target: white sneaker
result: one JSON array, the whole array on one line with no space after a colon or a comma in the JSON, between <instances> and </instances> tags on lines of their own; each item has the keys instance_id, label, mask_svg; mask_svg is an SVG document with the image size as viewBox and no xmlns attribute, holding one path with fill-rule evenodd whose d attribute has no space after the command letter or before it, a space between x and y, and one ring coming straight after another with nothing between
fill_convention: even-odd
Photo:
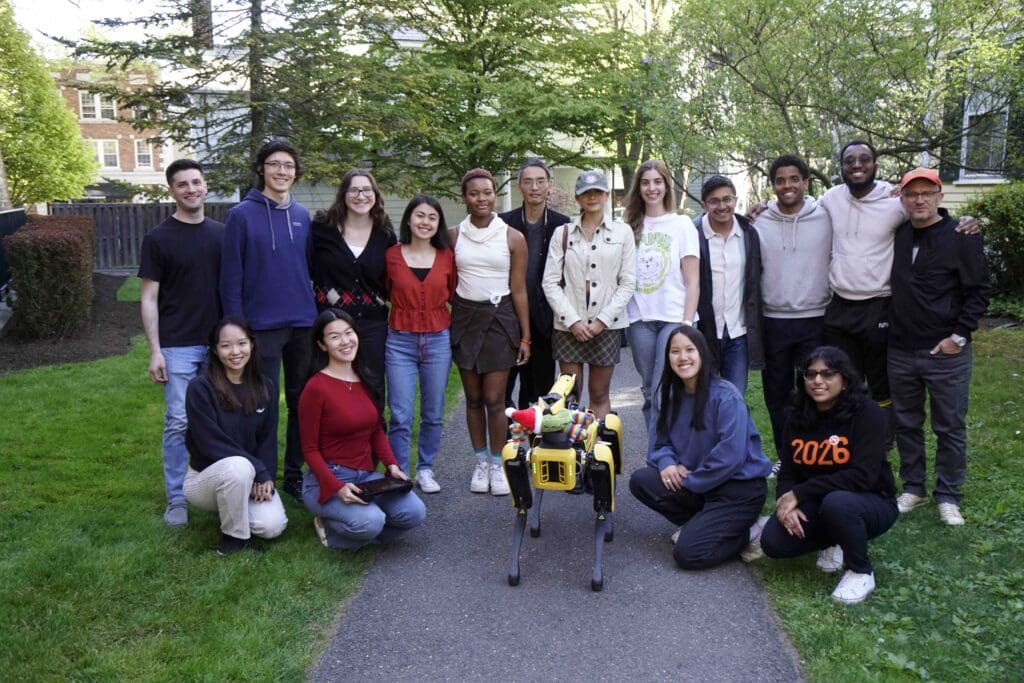
<instances>
[{"instance_id":1,"label":"white sneaker","mask_svg":"<svg viewBox=\"0 0 1024 683\"><path fill-rule=\"evenodd\" d=\"M817 568L823 572L828 573L834 573L842 569L844 562L844 554L842 549L839 545L835 545L818 552L816 563Z\"/></svg>"},{"instance_id":2,"label":"white sneaker","mask_svg":"<svg viewBox=\"0 0 1024 683\"><path fill-rule=\"evenodd\" d=\"M679 527L676 531L671 534L670 540L673 545L677 545L683 527Z\"/></svg>"},{"instance_id":3,"label":"white sneaker","mask_svg":"<svg viewBox=\"0 0 1024 683\"><path fill-rule=\"evenodd\" d=\"M837 602L849 605L860 603L872 593L876 585L872 573L864 574L858 573L847 569L831 596Z\"/></svg>"},{"instance_id":4,"label":"white sneaker","mask_svg":"<svg viewBox=\"0 0 1024 683\"><path fill-rule=\"evenodd\" d=\"M752 562L760 558L764 555L760 542L761 533L769 518L766 514L765 516L760 516L750 528L749 535L749 542L745 549L740 553L740 557L743 562Z\"/></svg>"},{"instance_id":5,"label":"white sneaker","mask_svg":"<svg viewBox=\"0 0 1024 683\"><path fill-rule=\"evenodd\" d=\"M491 466L486 462L478 462L474 469L469 490L474 493L488 493L490 486L490 476Z\"/></svg>"},{"instance_id":6,"label":"white sneaker","mask_svg":"<svg viewBox=\"0 0 1024 683\"><path fill-rule=\"evenodd\" d=\"M510 488L503 468L503 464L494 462L491 466L489 484L492 495L498 496L510 494Z\"/></svg>"},{"instance_id":7,"label":"white sneaker","mask_svg":"<svg viewBox=\"0 0 1024 683\"><path fill-rule=\"evenodd\" d=\"M938 503L938 510L941 521L950 526L957 526L964 525L965 522L956 503L947 503Z\"/></svg>"},{"instance_id":8,"label":"white sneaker","mask_svg":"<svg viewBox=\"0 0 1024 683\"><path fill-rule=\"evenodd\" d=\"M431 469L423 469L417 471L416 482L419 486L422 492L427 493L437 493L442 489L434 477Z\"/></svg>"},{"instance_id":9,"label":"white sneaker","mask_svg":"<svg viewBox=\"0 0 1024 683\"><path fill-rule=\"evenodd\" d=\"M927 496L920 496L916 494L906 492L897 497L897 505L899 513L906 513L920 506L925 505L928 501Z\"/></svg>"}]
</instances>

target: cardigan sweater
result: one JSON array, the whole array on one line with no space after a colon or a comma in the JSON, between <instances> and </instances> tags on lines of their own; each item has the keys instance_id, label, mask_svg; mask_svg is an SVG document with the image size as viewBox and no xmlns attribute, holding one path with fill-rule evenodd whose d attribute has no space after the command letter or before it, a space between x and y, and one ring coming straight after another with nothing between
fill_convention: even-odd
<instances>
[{"instance_id":1,"label":"cardigan sweater","mask_svg":"<svg viewBox=\"0 0 1024 683\"><path fill-rule=\"evenodd\" d=\"M424 333L441 332L451 325L451 317L447 304L453 298L456 286L454 252L449 249L436 250L434 262L424 280L420 280L406 262L402 254L402 244L396 244L388 249L385 257L386 267L383 283L391 302L389 324L392 329L405 332Z\"/></svg>"},{"instance_id":2,"label":"cardigan sweater","mask_svg":"<svg viewBox=\"0 0 1024 683\"><path fill-rule=\"evenodd\" d=\"M317 308L322 311L327 308L339 308L347 312L357 321L362 319L384 321L388 317L383 280L385 268L385 251L397 241L389 223L386 232L376 228L371 231L369 240L358 258L353 254L336 226L326 224L319 215L312 223L307 257Z\"/></svg>"}]
</instances>

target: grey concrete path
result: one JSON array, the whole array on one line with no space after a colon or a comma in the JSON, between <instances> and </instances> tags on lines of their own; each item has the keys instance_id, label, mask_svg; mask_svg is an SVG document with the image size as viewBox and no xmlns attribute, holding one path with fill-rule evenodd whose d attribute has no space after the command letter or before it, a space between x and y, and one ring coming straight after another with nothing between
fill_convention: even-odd
<instances>
[{"instance_id":1,"label":"grey concrete path","mask_svg":"<svg viewBox=\"0 0 1024 683\"><path fill-rule=\"evenodd\" d=\"M508 586L507 575L514 511L509 497L473 494L468 490L473 461L461 405L447 424L436 469L442 492L423 496L429 511L424 526L381 551L322 657L309 674L312 681L386 680L391 681L503 680L512 681L793 681L802 678L791 647L781 633L754 572L739 561L705 572L685 572L674 567L668 537L674 529L667 521L640 505L628 492L628 475L644 461L639 379L626 352L614 375L612 405L623 417L626 449L623 475L618 476L614 541L604 546L604 591L590 591L594 520L591 497L545 492L540 538L524 537L519 587Z\"/></svg>"}]
</instances>

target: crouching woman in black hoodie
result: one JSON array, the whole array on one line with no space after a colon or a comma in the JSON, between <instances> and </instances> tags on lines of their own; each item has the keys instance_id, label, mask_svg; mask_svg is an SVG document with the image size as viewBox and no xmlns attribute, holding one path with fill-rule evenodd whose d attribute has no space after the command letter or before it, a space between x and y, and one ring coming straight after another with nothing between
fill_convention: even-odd
<instances>
[{"instance_id":1,"label":"crouching woman in black hoodie","mask_svg":"<svg viewBox=\"0 0 1024 683\"><path fill-rule=\"evenodd\" d=\"M189 503L199 509L219 512L222 534L216 552L225 555L249 549L250 535L270 539L281 534L288 523L284 508L274 486L277 462L277 398L272 390L274 385L262 373L252 331L244 320L229 315L221 320L210 333L207 366L189 385L186 396L187 429L185 442L189 455L189 465L184 484L184 493Z\"/></svg>"},{"instance_id":2,"label":"crouching woman in black hoodie","mask_svg":"<svg viewBox=\"0 0 1024 683\"><path fill-rule=\"evenodd\" d=\"M838 603L853 604L863 601L875 588L873 570L867 552L867 541L886 532L897 519L894 478L886 456L885 440L887 419L881 408L868 397L863 384L847 355L835 347L824 346L813 350L803 366L804 388L796 393L784 433L784 451L780 455L781 469L778 475L775 513L767 522L760 536L760 546L768 557L787 558L818 550L817 568L828 573L848 567L832 596Z\"/></svg>"}]
</instances>

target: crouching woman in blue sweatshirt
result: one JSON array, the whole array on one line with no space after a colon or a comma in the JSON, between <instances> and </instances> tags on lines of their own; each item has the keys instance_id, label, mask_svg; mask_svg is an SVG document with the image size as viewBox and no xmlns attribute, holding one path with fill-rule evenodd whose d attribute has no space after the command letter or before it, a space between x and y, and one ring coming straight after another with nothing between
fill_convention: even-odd
<instances>
[{"instance_id":1,"label":"crouching woman in blue sweatshirt","mask_svg":"<svg viewBox=\"0 0 1024 683\"><path fill-rule=\"evenodd\" d=\"M896 489L885 446L888 419L882 409L870 399L849 357L836 347L824 346L813 350L803 366L804 390L797 392L784 431L784 451L780 454L775 513L768 521L760 537L760 546L769 557L785 559L818 550L817 568L829 573L848 567L832 596L838 603L853 604L863 601L875 588L872 566L867 555L867 541L887 531L897 519Z\"/></svg>"},{"instance_id":2,"label":"crouching woman in blue sweatshirt","mask_svg":"<svg viewBox=\"0 0 1024 683\"><path fill-rule=\"evenodd\" d=\"M672 331L665 353L665 362L660 384L660 408L649 441L647 465L631 474L629 490L641 502L681 527L672 537L675 561L682 569L706 569L739 556L747 546L766 497L766 478L772 466L762 451L760 437L739 391L729 382L713 376L708 346L704 337L695 327L681 326Z\"/></svg>"},{"instance_id":3,"label":"crouching woman in blue sweatshirt","mask_svg":"<svg viewBox=\"0 0 1024 683\"><path fill-rule=\"evenodd\" d=\"M184 493L189 503L200 509L219 512L222 536L217 547L218 554L225 555L249 549L249 539L253 535L268 539L281 535L287 524L285 511L274 485L277 462L277 395L270 380L262 374L252 331L243 319L229 316L220 321L210 334L207 368L189 384L186 395L187 430L185 443L189 454L189 464L184 483Z\"/></svg>"}]
</instances>

